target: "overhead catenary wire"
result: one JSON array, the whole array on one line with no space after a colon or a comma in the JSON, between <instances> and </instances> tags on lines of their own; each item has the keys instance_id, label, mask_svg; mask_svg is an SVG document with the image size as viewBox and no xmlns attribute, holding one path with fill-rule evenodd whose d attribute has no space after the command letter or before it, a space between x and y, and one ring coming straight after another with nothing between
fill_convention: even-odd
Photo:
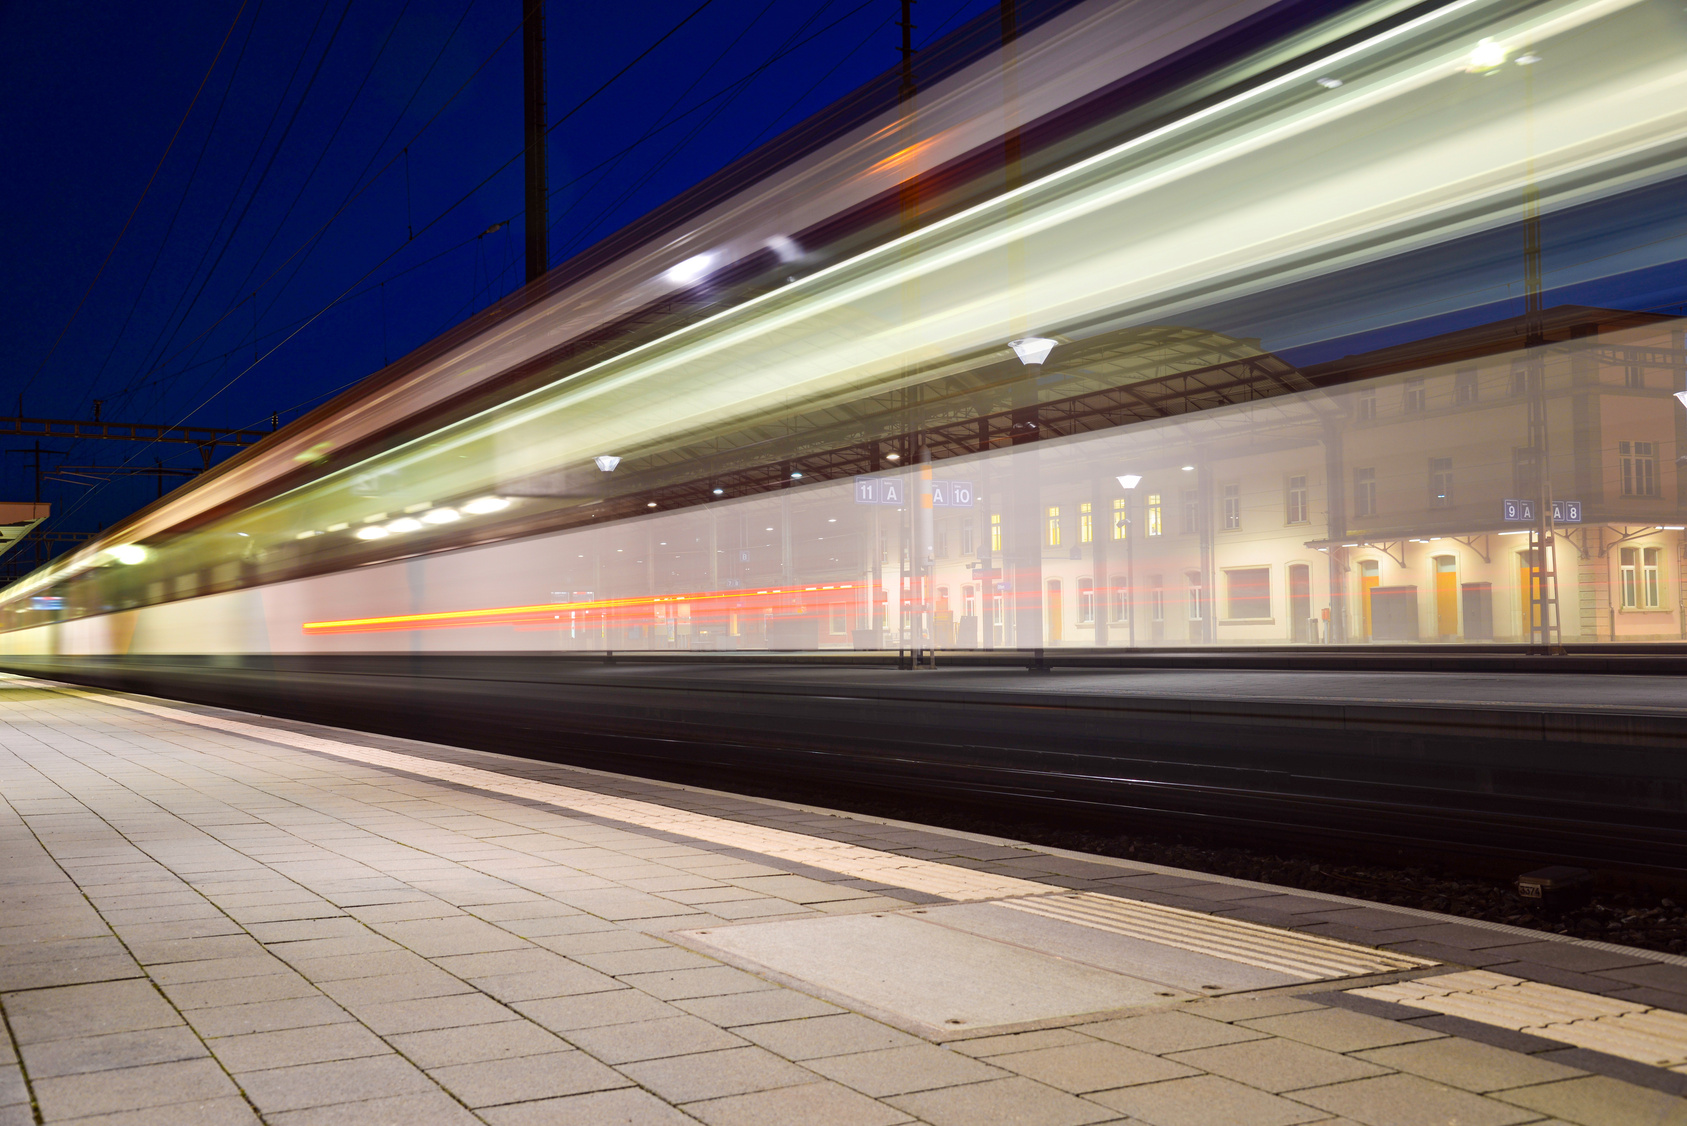
<instances>
[{"instance_id":1,"label":"overhead catenary wire","mask_svg":"<svg viewBox=\"0 0 1687 1126\"><path fill-rule=\"evenodd\" d=\"M300 70L308 56L310 42L314 39L322 17L326 14L328 0L324 0L317 19L283 90L283 94L277 101L258 143L254 148L240 179L200 256L170 312L161 323L153 341L144 352L142 361L147 370L157 367L162 360L155 358L148 364L146 357L160 357L191 312L191 303L187 313L182 313L182 304L193 290L193 279L198 278L207 259L220 240L224 229L266 144ZM230 312L245 302L241 301L230 306ZM178 324L177 329L171 330L171 324ZM203 283L198 291L203 292ZM215 262L211 272L215 272ZM178 312L182 319L178 322Z\"/></svg>"},{"instance_id":2,"label":"overhead catenary wire","mask_svg":"<svg viewBox=\"0 0 1687 1126\"><path fill-rule=\"evenodd\" d=\"M184 324L212 279L263 188L305 105L337 40L353 1L346 0L339 17L276 143L271 149L267 160L220 250L201 283L180 323ZM315 33L314 28L311 37L307 39L305 53L301 55L301 63L307 55ZM322 14L326 13L329 0L325 0ZM243 284L237 290L245 289Z\"/></svg>"},{"instance_id":3,"label":"overhead catenary wire","mask_svg":"<svg viewBox=\"0 0 1687 1126\"><path fill-rule=\"evenodd\" d=\"M19 391L20 395L26 392L41 373L57 350L75 319L98 283L144 202L195 107L245 9L247 0L242 0L189 103L130 213L86 288L40 362Z\"/></svg>"},{"instance_id":4,"label":"overhead catenary wire","mask_svg":"<svg viewBox=\"0 0 1687 1126\"><path fill-rule=\"evenodd\" d=\"M201 398L199 402L172 425L177 426L182 425L241 378L306 328L345 300L365 282L411 243L407 241L388 253L356 279L352 283L308 317L267 351L243 368L209 395ZM639 62L646 58L656 49L670 39L712 4L715 0L703 0L700 4L666 31L611 77L574 105L552 128L569 118L604 92L616 81L627 73ZM423 234L454 212L510 166L526 152L524 148L502 164L427 222L416 234ZM297 249L266 278L266 282L277 275L289 260L308 246L345 210L344 205L309 239ZM95 489L84 495L63 514L68 515L73 512L99 491ZM123 462L125 466L150 449L152 443L146 443ZM219 317L217 323L221 323L237 308L238 303ZM485 66L492 56L488 56L475 73ZM438 117L437 111L430 123ZM390 167L393 161L389 161L385 167ZM355 194L367 189L366 185ZM507 35L504 42L509 42Z\"/></svg>"},{"instance_id":5,"label":"overhead catenary wire","mask_svg":"<svg viewBox=\"0 0 1687 1126\"><path fill-rule=\"evenodd\" d=\"M393 134L400 124L460 29L469 12L478 0L468 0L457 22L442 44L430 65L417 83L405 105L394 119L383 138L377 145L342 202L325 224L287 259L260 284L260 288L274 278L292 257L311 245L312 241L326 231L336 218L343 213L355 199L381 178L398 158L397 153L372 177L368 174ZM167 359L161 354L137 374L137 379L143 379L166 363L181 356L182 352L203 340L237 308L245 302L243 296L231 301L225 313L215 320L182 350ZM509 38L505 37L446 101L422 126L406 145L412 144L463 91L502 48ZM196 266L193 276L197 276L199 270Z\"/></svg>"},{"instance_id":6,"label":"overhead catenary wire","mask_svg":"<svg viewBox=\"0 0 1687 1126\"><path fill-rule=\"evenodd\" d=\"M220 123L230 93L239 77L253 34L263 10L264 0L259 0L248 25L239 51L187 178L157 249L106 355L83 397L84 402L93 394L117 350L148 288L165 250L169 245L182 211L191 194L206 153Z\"/></svg>"}]
</instances>

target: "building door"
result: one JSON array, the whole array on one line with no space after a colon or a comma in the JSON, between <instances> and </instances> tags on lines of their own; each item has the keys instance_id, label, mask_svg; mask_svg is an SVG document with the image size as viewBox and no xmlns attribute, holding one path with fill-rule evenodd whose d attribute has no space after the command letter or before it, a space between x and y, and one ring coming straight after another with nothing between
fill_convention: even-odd
<instances>
[{"instance_id":1,"label":"building door","mask_svg":"<svg viewBox=\"0 0 1687 1126\"><path fill-rule=\"evenodd\" d=\"M1292 640L1298 642L1310 641L1311 596L1310 567L1305 564L1293 564L1288 567L1289 611Z\"/></svg>"},{"instance_id":2,"label":"building door","mask_svg":"<svg viewBox=\"0 0 1687 1126\"><path fill-rule=\"evenodd\" d=\"M1359 563L1362 637L1368 641L1372 634L1372 592L1380 583L1380 567L1378 561L1366 560Z\"/></svg>"},{"instance_id":3,"label":"building door","mask_svg":"<svg viewBox=\"0 0 1687 1126\"><path fill-rule=\"evenodd\" d=\"M1047 585L1048 598L1047 605L1047 638L1052 643L1060 643L1062 639L1062 592L1060 580L1048 580Z\"/></svg>"},{"instance_id":4,"label":"building door","mask_svg":"<svg viewBox=\"0 0 1687 1126\"><path fill-rule=\"evenodd\" d=\"M1450 556L1439 556L1434 558L1435 572L1435 591L1437 622L1436 632L1440 640L1455 640L1459 634L1458 607L1458 589L1455 557Z\"/></svg>"},{"instance_id":5,"label":"building door","mask_svg":"<svg viewBox=\"0 0 1687 1126\"><path fill-rule=\"evenodd\" d=\"M1522 633L1532 636L1540 627L1540 606L1537 600L1540 595L1540 577L1535 558L1536 552L1531 548L1518 553L1520 611L1518 620L1523 624Z\"/></svg>"}]
</instances>

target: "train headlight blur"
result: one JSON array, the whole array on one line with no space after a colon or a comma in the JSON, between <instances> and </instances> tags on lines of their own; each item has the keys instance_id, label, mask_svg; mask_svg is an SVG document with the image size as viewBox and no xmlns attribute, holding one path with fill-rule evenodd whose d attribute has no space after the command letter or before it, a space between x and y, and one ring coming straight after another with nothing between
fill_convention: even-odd
<instances>
[{"instance_id":1,"label":"train headlight blur","mask_svg":"<svg viewBox=\"0 0 1687 1126\"><path fill-rule=\"evenodd\" d=\"M462 517L457 510L447 507L443 507L426 512L421 518L424 523L438 525L447 524L458 520Z\"/></svg>"},{"instance_id":2,"label":"train headlight blur","mask_svg":"<svg viewBox=\"0 0 1687 1126\"><path fill-rule=\"evenodd\" d=\"M379 540L387 537L389 533L386 528L378 526L368 526L357 530L356 537L361 540Z\"/></svg>"},{"instance_id":3,"label":"train headlight blur","mask_svg":"<svg viewBox=\"0 0 1687 1126\"><path fill-rule=\"evenodd\" d=\"M461 506L462 511L474 515L482 515L500 511L510 506L510 501L505 498L489 496L475 499Z\"/></svg>"},{"instance_id":4,"label":"train headlight blur","mask_svg":"<svg viewBox=\"0 0 1687 1126\"><path fill-rule=\"evenodd\" d=\"M424 525L420 521L410 517L404 517L385 525L385 529L391 533L399 534L411 532L421 529Z\"/></svg>"},{"instance_id":5,"label":"train headlight blur","mask_svg":"<svg viewBox=\"0 0 1687 1126\"><path fill-rule=\"evenodd\" d=\"M108 553L113 560L124 565L135 565L143 562L148 558L149 552L143 547L138 545L126 544L109 549Z\"/></svg>"}]
</instances>

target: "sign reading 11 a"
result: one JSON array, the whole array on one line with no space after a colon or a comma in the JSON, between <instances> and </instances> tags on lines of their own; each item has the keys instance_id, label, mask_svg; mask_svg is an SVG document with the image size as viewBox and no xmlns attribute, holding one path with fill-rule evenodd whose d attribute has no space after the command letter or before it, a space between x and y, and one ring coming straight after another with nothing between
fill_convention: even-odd
<instances>
[{"instance_id":1,"label":"sign reading 11 a","mask_svg":"<svg viewBox=\"0 0 1687 1126\"><path fill-rule=\"evenodd\" d=\"M910 483L900 478L879 478L859 476L854 479L856 503L899 506L905 503L913 489ZM974 490L970 481L935 480L931 482L932 494L932 506L936 508L957 507L971 508L974 504Z\"/></svg>"}]
</instances>

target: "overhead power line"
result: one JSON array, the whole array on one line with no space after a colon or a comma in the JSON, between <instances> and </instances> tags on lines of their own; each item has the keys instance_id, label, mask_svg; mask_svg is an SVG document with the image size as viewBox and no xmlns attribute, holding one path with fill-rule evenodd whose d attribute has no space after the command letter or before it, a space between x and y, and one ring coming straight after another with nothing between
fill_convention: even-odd
<instances>
[{"instance_id":1,"label":"overhead power line","mask_svg":"<svg viewBox=\"0 0 1687 1126\"><path fill-rule=\"evenodd\" d=\"M193 110L244 11L247 0L243 0L227 29L189 104L147 181L139 197L92 279L58 333L49 349L19 392L27 391L55 353L78 314L106 269L149 192Z\"/></svg>"}]
</instances>

